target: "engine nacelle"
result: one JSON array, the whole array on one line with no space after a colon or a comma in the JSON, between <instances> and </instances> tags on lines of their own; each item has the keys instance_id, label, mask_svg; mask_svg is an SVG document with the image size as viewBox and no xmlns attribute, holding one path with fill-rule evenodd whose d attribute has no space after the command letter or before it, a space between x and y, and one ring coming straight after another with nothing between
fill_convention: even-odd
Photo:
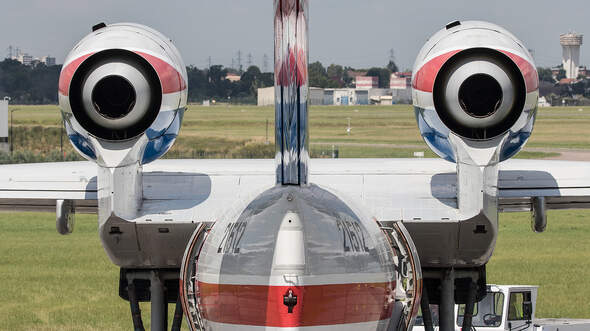
<instances>
[{"instance_id":1,"label":"engine nacelle","mask_svg":"<svg viewBox=\"0 0 590 331\"><path fill-rule=\"evenodd\" d=\"M134 163L146 164L159 158L169 150L178 135L187 101L187 76L186 69L178 51L169 39L153 29L137 24L122 23L109 25L100 24L93 28L93 32L80 41L66 58L59 80L59 100L66 129L71 142L78 152L86 158L106 167L124 166Z\"/></svg>"},{"instance_id":2,"label":"engine nacelle","mask_svg":"<svg viewBox=\"0 0 590 331\"><path fill-rule=\"evenodd\" d=\"M483 166L496 163L510 158L520 151L530 136L533 128L538 102L538 75L531 55L518 39L501 27L490 23L475 21L460 22L456 21L449 24L430 39L421 50L416 60L412 79L414 107L419 128L424 139L431 149L441 157L453 162L461 162Z\"/></svg>"}]
</instances>

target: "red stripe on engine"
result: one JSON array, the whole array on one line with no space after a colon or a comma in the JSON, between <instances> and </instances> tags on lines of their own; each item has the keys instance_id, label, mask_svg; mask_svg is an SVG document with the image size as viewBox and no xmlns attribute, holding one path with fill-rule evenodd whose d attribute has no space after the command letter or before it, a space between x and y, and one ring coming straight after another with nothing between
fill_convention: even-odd
<instances>
[{"instance_id":1,"label":"red stripe on engine","mask_svg":"<svg viewBox=\"0 0 590 331\"><path fill-rule=\"evenodd\" d=\"M428 62L423 65L414 76L414 80L412 84L413 88L421 91L428 92L432 92L433 90L435 80L442 66L447 62L449 58L461 51L462 50L454 50L438 56L433 58Z\"/></svg>"},{"instance_id":2,"label":"red stripe on engine","mask_svg":"<svg viewBox=\"0 0 590 331\"><path fill-rule=\"evenodd\" d=\"M528 93L532 92L538 89L539 83L539 79L537 71L531 63L525 59L517 55L507 51L501 50L500 51L509 57L519 68L524 78L527 92Z\"/></svg>"},{"instance_id":3,"label":"red stripe on engine","mask_svg":"<svg viewBox=\"0 0 590 331\"><path fill-rule=\"evenodd\" d=\"M95 53L89 53L78 58L72 61L66 66L63 69L60 74L58 88L59 93L65 96L69 96L69 90L72 78L74 74L83 61L84 61L89 57Z\"/></svg>"},{"instance_id":4,"label":"red stripe on engine","mask_svg":"<svg viewBox=\"0 0 590 331\"><path fill-rule=\"evenodd\" d=\"M166 62L157 57L141 52L136 52L149 62L156 71L160 79L162 87L162 93L165 94L179 92L187 88L186 82L180 73L176 69Z\"/></svg>"},{"instance_id":5,"label":"red stripe on engine","mask_svg":"<svg viewBox=\"0 0 590 331\"><path fill-rule=\"evenodd\" d=\"M299 327L346 324L379 321L389 318L393 311L393 294L396 282L294 286L230 285L198 282L198 291L200 295L200 306L203 317L210 321L221 323L242 325L276 327ZM290 288L298 299L292 313L288 313L288 307L283 304L283 298L288 292Z\"/></svg>"}]
</instances>

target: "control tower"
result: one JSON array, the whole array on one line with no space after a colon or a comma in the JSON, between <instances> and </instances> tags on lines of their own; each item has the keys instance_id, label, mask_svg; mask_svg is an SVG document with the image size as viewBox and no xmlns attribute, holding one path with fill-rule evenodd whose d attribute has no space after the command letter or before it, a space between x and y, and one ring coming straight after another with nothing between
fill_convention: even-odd
<instances>
[{"instance_id":1,"label":"control tower","mask_svg":"<svg viewBox=\"0 0 590 331\"><path fill-rule=\"evenodd\" d=\"M563 60L562 58L563 68L566 73L566 78L571 79L577 79L579 71L580 47L583 42L583 35L578 34L574 33L568 33L560 35L560 43L563 49Z\"/></svg>"}]
</instances>

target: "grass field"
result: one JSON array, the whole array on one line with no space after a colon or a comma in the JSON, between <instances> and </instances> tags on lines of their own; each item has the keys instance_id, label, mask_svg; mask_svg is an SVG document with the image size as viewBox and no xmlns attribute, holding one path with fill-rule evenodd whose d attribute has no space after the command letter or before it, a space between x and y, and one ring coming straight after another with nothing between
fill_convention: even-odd
<instances>
[{"instance_id":1,"label":"grass field","mask_svg":"<svg viewBox=\"0 0 590 331\"><path fill-rule=\"evenodd\" d=\"M59 236L55 230L55 215L42 213L0 213L0 330L128 330L132 328L128 303L118 298L118 269L110 263L100 244L97 232L96 215L78 215L75 233L69 236ZM590 211L552 211L549 215L549 229L543 234L531 233L529 215L525 213L503 214L500 219L500 234L495 253L488 267L488 282L500 284L525 284L540 285L538 311L540 317L590 318L590 285ZM378 107L353 107L313 107L310 114L310 130L312 149L317 156L337 145L341 157L411 157L414 151L425 151L427 157L435 157L422 142L410 106ZM181 134L171 154L186 155L193 151L203 151L206 157L224 156L239 157L254 151L263 155L273 152L273 109L244 106L226 106L208 107L192 106L186 115ZM590 125L590 108L541 108L534 135L527 146L535 149L521 153L520 157L541 158L555 155L555 148L590 149L590 135L585 134ZM48 153L59 150L60 115L56 106L12 106L15 130L19 134L15 151L32 150L36 153ZM149 306L143 304L144 324L149 325ZM352 135L346 135L347 117L351 117ZM270 123L268 133L270 143L266 144L266 120ZM72 152L68 142L64 140L65 151Z\"/></svg>"},{"instance_id":2,"label":"grass field","mask_svg":"<svg viewBox=\"0 0 590 331\"><path fill-rule=\"evenodd\" d=\"M338 148L340 157L412 157L414 152L423 151L426 157L435 157L422 140L416 125L412 108L408 105L389 106L354 106L344 107L322 106L312 107L310 113L310 136L312 156L320 157L324 154L330 154L332 147ZM180 135L167 157L240 158L244 157L269 158L274 157L274 109L270 107L243 106L239 105L207 107L191 105L186 113ZM527 145L527 149L516 157L522 158L543 158L556 156L559 148L590 149L590 136L585 132L590 126L590 107L570 107L566 108L540 108L533 136ZM61 117L57 106L11 106L14 128L14 147L16 152L33 151L37 154L59 153ZM64 150L68 159L74 159L76 154L64 138ZM351 123L351 135L347 134L348 117Z\"/></svg>"}]
</instances>

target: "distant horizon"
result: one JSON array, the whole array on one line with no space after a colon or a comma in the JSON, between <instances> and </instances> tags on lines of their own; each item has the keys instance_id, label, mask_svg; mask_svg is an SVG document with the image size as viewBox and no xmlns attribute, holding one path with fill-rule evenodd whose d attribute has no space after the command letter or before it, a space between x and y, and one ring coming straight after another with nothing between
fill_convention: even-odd
<instances>
[{"instance_id":1,"label":"distant horizon","mask_svg":"<svg viewBox=\"0 0 590 331\"><path fill-rule=\"evenodd\" d=\"M262 69L267 55L267 72L272 71L273 53L273 2L269 0L233 1L227 0L166 3L154 0L131 0L123 2L115 0L94 1L86 0L60 0L50 3L43 0L22 0L3 4L3 10L0 14L0 30L11 33L0 33L1 59L7 55L10 44L35 57L53 56L60 65L75 43L90 32L91 26L97 23L135 22L153 27L174 40L187 64L206 69L211 56L211 63L230 67L241 49L243 68L247 67L250 53L252 57L252 63ZM320 61L325 67L335 64L361 69L385 66L391 57L390 50L394 50L393 57L400 70L412 69L415 57L426 40L448 22L457 19L477 19L489 21L504 27L521 39L527 48L532 49L537 66L552 67L561 64L560 34L571 32L590 35L590 23L584 11L574 9L588 7L587 2L582 0L569 1L568 5L575 10L557 11L554 5L531 0L511 1L504 0L476 3L466 0L449 0L437 3L421 0L402 2L390 0L368 0L362 3L338 0L310 0L310 62ZM590 49L582 45L580 65L590 65Z\"/></svg>"}]
</instances>

